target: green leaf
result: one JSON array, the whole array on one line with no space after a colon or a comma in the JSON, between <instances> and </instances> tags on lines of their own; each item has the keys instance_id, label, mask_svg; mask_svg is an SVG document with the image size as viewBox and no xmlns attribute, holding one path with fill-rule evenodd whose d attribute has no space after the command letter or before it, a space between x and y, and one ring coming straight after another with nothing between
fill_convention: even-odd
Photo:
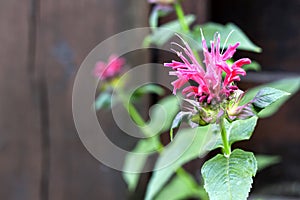
<instances>
[{"instance_id":1,"label":"green leaf","mask_svg":"<svg viewBox=\"0 0 300 200\"><path fill-rule=\"evenodd\" d=\"M221 41L220 42L222 49L224 45L227 37L232 30L234 30L234 31L228 39L225 48L230 44L232 45L238 42L240 42L240 44L238 48L239 49L256 52L259 53L262 51L261 48L254 44L239 27L232 23L229 23L225 25L210 22L203 25L199 25L194 27L194 37L199 41L201 41L200 27L202 28L205 37L207 41L212 40L214 40L213 37L216 32L220 33L221 37Z\"/></svg>"},{"instance_id":2,"label":"green leaf","mask_svg":"<svg viewBox=\"0 0 300 200\"><path fill-rule=\"evenodd\" d=\"M282 105L294 94L299 90L300 86L300 77L295 77L297 78L290 78L284 79L266 84L253 88L246 92L246 94L242 100L240 104L241 105L242 105L252 100L260 89L266 87L270 87L290 93L292 95L284 96L278 100L261 111L258 115L261 119L262 118L268 117L274 114L280 107Z\"/></svg>"},{"instance_id":3,"label":"green leaf","mask_svg":"<svg viewBox=\"0 0 300 200\"><path fill-rule=\"evenodd\" d=\"M258 167L258 171L262 170L266 168L275 164L279 163L281 159L280 158L279 156L262 155L255 155L257 162Z\"/></svg>"},{"instance_id":4,"label":"green leaf","mask_svg":"<svg viewBox=\"0 0 300 200\"><path fill-rule=\"evenodd\" d=\"M284 91L269 87L264 87L266 88L261 89L254 98L252 102L252 103L258 111L262 111L261 110L275 102L284 96L291 94Z\"/></svg>"},{"instance_id":5,"label":"green leaf","mask_svg":"<svg viewBox=\"0 0 300 200\"><path fill-rule=\"evenodd\" d=\"M230 145L230 146L234 143L239 141L246 140L250 139L255 128L257 123L258 117L254 116L248 119L234 121L231 123L226 120L225 123L225 125L228 137L228 141ZM221 134L218 134L216 143L212 146L211 150L221 147L223 147L223 143L222 141Z\"/></svg>"},{"instance_id":6,"label":"green leaf","mask_svg":"<svg viewBox=\"0 0 300 200\"><path fill-rule=\"evenodd\" d=\"M141 173L144 167L146 162L149 155L160 148L160 142L158 137L152 137L152 138L140 140L137 144L133 151L128 153L125 159L125 162L123 168L123 177L128 186L129 191L131 191L131 192L135 190Z\"/></svg>"},{"instance_id":7,"label":"green leaf","mask_svg":"<svg viewBox=\"0 0 300 200\"><path fill-rule=\"evenodd\" d=\"M107 92L103 92L99 94L95 101L95 109L98 110L104 108L109 108L111 105L111 93Z\"/></svg>"},{"instance_id":8,"label":"green leaf","mask_svg":"<svg viewBox=\"0 0 300 200\"><path fill-rule=\"evenodd\" d=\"M248 119L242 120L237 120L232 123L231 124L228 131L229 133L229 141L230 145L238 141L247 140L251 137L257 123L258 118L255 116Z\"/></svg>"},{"instance_id":9,"label":"green leaf","mask_svg":"<svg viewBox=\"0 0 300 200\"><path fill-rule=\"evenodd\" d=\"M165 24L155 29L152 34L148 35L145 39L143 43L143 47L148 47L152 44L154 45L161 46L165 44L170 38L174 36L175 33L181 33L182 31L182 29L180 23L176 20ZM185 15L185 20L188 25L192 24L195 20L195 16L193 15L187 15L186 17Z\"/></svg>"},{"instance_id":10,"label":"green leaf","mask_svg":"<svg viewBox=\"0 0 300 200\"><path fill-rule=\"evenodd\" d=\"M152 94L156 94L160 96L162 96L164 94L164 90L161 86L154 84L146 84L148 85L143 85L143 86L139 88L135 91L134 92L131 98L133 101L140 100L138 99L144 95L152 93Z\"/></svg>"},{"instance_id":11,"label":"green leaf","mask_svg":"<svg viewBox=\"0 0 300 200\"><path fill-rule=\"evenodd\" d=\"M175 129L175 128L179 127L182 121L187 121L189 117L191 114L191 112L186 112L180 111L175 117L172 123L171 129Z\"/></svg>"},{"instance_id":12,"label":"green leaf","mask_svg":"<svg viewBox=\"0 0 300 200\"><path fill-rule=\"evenodd\" d=\"M251 177L255 176L257 169L257 163L253 153L244 151L236 148L228 158L223 155L219 154L205 163L202 168L201 172L204 180L204 186L209 196L210 200L246 200L250 191L251 186L253 181Z\"/></svg>"},{"instance_id":13,"label":"green leaf","mask_svg":"<svg viewBox=\"0 0 300 200\"><path fill-rule=\"evenodd\" d=\"M184 173L181 173L173 178L170 183L166 185L156 197L155 200L178 200L190 198L195 197L193 198L199 197L201 200L208 199L207 194L203 187L197 184L192 176L184 171L181 171Z\"/></svg>"},{"instance_id":14,"label":"green leaf","mask_svg":"<svg viewBox=\"0 0 300 200\"><path fill-rule=\"evenodd\" d=\"M244 65L242 68L246 71L251 71L249 70L256 71L260 71L261 69L261 65L257 62L252 60L251 64Z\"/></svg>"},{"instance_id":15,"label":"green leaf","mask_svg":"<svg viewBox=\"0 0 300 200\"><path fill-rule=\"evenodd\" d=\"M149 136L158 134L170 129L172 122L172 121L178 112L180 107L179 106L179 100L174 95L166 97L150 108L150 116L151 120L148 122L146 127L142 127L146 130L145 131L149 133Z\"/></svg>"},{"instance_id":16,"label":"green leaf","mask_svg":"<svg viewBox=\"0 0 300 200\"><path fill-rule=\"evenodd\" d=\"M209 148L207 145L213 137L210 125L191 129L192 128L179 130L174 139L162 152L155 165L155 170L152 175L151 179L148 185L145 199L148 200L153 199L155 196L177 170L184 164L196 158L201 157L206 153Z\"/></svg>"}]
</instances>

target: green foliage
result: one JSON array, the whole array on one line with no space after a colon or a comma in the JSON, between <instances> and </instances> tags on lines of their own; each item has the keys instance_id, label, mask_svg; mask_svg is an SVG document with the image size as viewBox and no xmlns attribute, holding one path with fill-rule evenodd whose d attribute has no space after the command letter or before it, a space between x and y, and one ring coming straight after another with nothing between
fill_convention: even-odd
<instances>
[{"instance_id":1,"label":"green foliage","mask_svg":"<svg viewBox=\"0 0 300 200\"><path fill-rule=\"evenodd\" d=\"M146 84L148 85L144 85L136 90L134 92L132 95L131 99L132 101L136 101L140 99L143 96L147 94L155 94L161 96L165 93L163 88L161 86L154 84Z\"/></svg>"},{"instance_id":2,"label":"green foliage","mask_svg":"<svg viewBox=\"0 0 300 200\"><path fill-rule=\"evenodd\" d=\"M147 160L148 156L152 153L157 151L161 148L159 138L158 136L147 139L141 140L140 140L137 144L133 151L127 154L123 168L123 177L128 186L129 191L133 191L135 190L141 173Z\"/></svg>"},{"instance_id":3,"label":"green foliage","mask_svg":"<svg viewBox=\"0 0 300 200\"><path fill-rule=\"evenodd\" d=\"M262 51L261 48L254 44L239 27L232 23L229 23L225 25L217 24L219 23L214 23L210 22L200 26L200 25L195 26L194 29L193 34L194 32L194 38L198 40L198 41L201 40L200 27L202 28L204 35L207 39L214 40L213 37L217 31L221 36L221 42L220 40L221 47L225 46L225 48L229 46L228 45L236 44L234 43L240 42L239 49L255 52L259 53ZM225 42L227 37L231 31L234 31L228 39L226 43L226 45ZM211 38L207 37L210 36Z\"/></svg>"},{"instance_id":4,"label":"green foliage","mask_svg":"<svg viewBox=\"0 0 300 200\"><path fill-rule=\"evenodd\" d=\"M210 200L246 200L250 191L251 186L253 181L252 178L256 174L257 168L257 163L253 153L244 151L239 149L235 149L229 157L219 154L205 163L202 168L201 172L205 183L204 187L208 193Z\"/></svg>"},{"instance_id":5,"label":"green foliage","mask_svg":"<svg viewBox=\"0 0 300 200\"><path fill-rule=\"evenodd\" d=\"M96 110L102 109L105 108L110 108L111 106L111 93L109 92L103 92L99 94L95 101L95 104L94 105Z\"/></svg>"},{"instance_id":6,"label":"green foliage","mask_svg":"<svg viewBox=\"0 0 300 200\"><path fill-rule=\"evenodd\" d=\"M261 111L259 112L258 116L261 118L269 117L270 116L277 112L280 107L294 94L299 90L300 86L300 77L296 77L294 78L288 78L273 82L262 85L249 90L246 94L242 100L240 104L242 105L252 100L258 92L261 89L265 87L270 87L290 93L292 95L288 95L284 96L265 108Z\"/></svg>"},{"instance_id":7,"label":"green foliage","mask_svg":"<svg viewBox=\"0 0 300 200\"><path fill-rule=\"evenodd\" d=\"M236 142L250 139L251 136L254 131L258 118L255 116L252 117L248 119L234 121L231 123L226 120L225 123L226 121L225 125L229 144L231 145ZM223 144L220 133L217 137L215 145L212 146L211 149L212 150L216 148L223 147Z\"/></svg>"},{"instance_id":8,"label":"green foliage","mask_svg":"<svg viewBox=\"0 0 300 200\"><path fill-rule=\"evenodd\" d=\"M261 65L257 62L252 60L251 63L251 64L244 65L242 68L246 71L251 71L249 70L256 71L260 71L261 69Z\"/></svg>"},{"instance_id":9,"label":"green foliage","mask_svg":"<svg viewBox=\"0 0 300 200\"><path fill-rule=\"evenodd\" d=\"M143 45L144 47L148 47L152 44L153 45L159 46L163 46L167 41L173 37L175 33L183 33L180 23L176 20L165 24L157 28L149 35L144 39ZM185 15L185 20L188 25L192 24L195 20L195 16L193 15L187 15L186 17Z\"/></svg>"},{"instance_id":10,"label":"green foliage","mask_svg":"<svg viewBox=\"0 0 300 200\"><path fill-rule=\"evenodd\" d=\"M139 172L141 172L145 164L148 157L151 153L159 151L161 147L159 137L159 133L162 133L170 128L172 121L179 109L178 101L175 96L169 96L158 102L157 105L152 108L150 114L151 119L146 126L141 128L145 133L153 135L148 139L144 139L139 141L133 151L128 154L125 160L123 171L124 171L123 176L127 184L130 191L134 191L138 182L140 176Z\"/></svg>"},{"instance_id":11,"label":"green foliage","mask_svg":"<svg viewBox=\"0 0 300 200\"><path fill-rule=\"evenodd\" d=\"M193 198L191 197L197 198L197 197L201 199L202 200L208 199L207 194L203 187L197 184L194 179L191 175L182 170L182 171L172 179L170 183L165 186L163 190L155 197L155 200L179 200L189 198Z\"/></svg>"},{"instance_id":12,"label":"green foliage","mask_svg":"<svg viewBox=\"0 0 300 200\"><path fill-rule=\"evenodd\" d=\"M280 158L279 156L262 155L261 154L259 155L255 155L257 161L258 171L262 170L266 168L275 164L279 163L281 159Z\"/></svg>"},{"instance_id":13,"label":"green foliage","mask_svg":"<svg viewBox=\"0 0 300 200\"><path fill-rule=\"evenodd\" d=\"M160 101L155 105L150 108L150 116L151 120L148 122L146 127L142 127L142 129L146 132L148 132L148 136L152 136L161 133L170 129L172 122L176 114L178 113L179 109L179 103L178 99L174 96L168 96Z\"/></svg>"},{"instance_id":14,"label":"green foliage","mask_svg":"<svg viewBox=\"0 0 300 200\"><path fill-rule=\"evenodd\" d=\"M258 112L275 102L284 96L286 96L290 94L284 91L273 88L267 87L265 87L260 90L254 98L252 102L255 108Z\"/></svg>"},{"instance_id":15,"label":"green foliage","mask_svg":"<svg viewBox=\"0 0 300 200\"><path fill-rule=\"evenodd\" d=\"M175 128L179 127L183 120L184 121L188 121L188 117L189 118L191 114L190 112L186 112L180 111L175 117L172 123L171 129L175 129Z\"/></svg>"},{"instance_id":16,"label":"green foliage","mask_svg":"<svg viewBox=\"0 0 300 200\"><path fill-rule=\"evenodd\" d=\"M178 169L180 167L184 164L196 158L204 155L207 151L209 149L207 145L212 138L212 132L211 126L204 126L193 129L192 128L179 130L174 139L162 152L156 163L155 168L150 181L147 188L146 199L147 200L153 199L156 195Z\"/></svg>"}]
</instances>

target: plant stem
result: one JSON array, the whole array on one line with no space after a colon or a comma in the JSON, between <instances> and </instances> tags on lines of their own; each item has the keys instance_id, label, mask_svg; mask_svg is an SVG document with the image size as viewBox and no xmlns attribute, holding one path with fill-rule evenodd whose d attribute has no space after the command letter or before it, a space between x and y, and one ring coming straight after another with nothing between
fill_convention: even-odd
<instances>
[{"instance_id":1,"label":"plant stem","mask_svg":"<svg viewBox=\"0 0 300 200\"><path fill-rule=\"evenodd\" d=\"M141 127L141 131L146 135L144 136L148 136L151 134L143 128L142 127L144 127L147 125L143 118L141 116L138 112L134 105L129 101L126 101L126 97L119 92L119 96L123 104L124 108L125 108L132 119L137 125L141 126ZM181 167L180 167L176 170L176 174L179 176L185 176L185 175L187 172ZM163 143L162 145L160 141L159 143L159 147L157 150L158 153L161 154L164 148ZM153 139L156 137L152 137Z\"/></svg>"},{"instance_id":2,"label":"plant stem","mask_svg":"<svg viewBox=\"0 0 300 200\"><path fill-rule=\"evenodd\" d=\"M178 19L181 27L184 33L188 34L189 36L191 33L191 31L188 24L187 23L185 19L185 15L181 5L179 1L180 0L177 0L174 4L174 6L177 16ZM198 54L197 50L196 50L192 48L192 50L194 54L194 55L199 63L201 63L201 60Z\"/></svg>"},{"instance_id":3,"label":"plant stem","mask_svg":"<svg viewBox=\"0 0 300 200\"><path fill-rule=\"evenodd\" d=\"M174 4L174 6L179 22L182 28L185 33L189 33L190 31L188 24L186 22L183 10L181 4L180 5L179 0L177 0Z\"/></svg>"},{"instance_id":4,"label":"plant stem","mask_svg":"<svg viewBox=\"0 0 300 200\"><path fill-rule=\"evenodd\" d=\"M231 148L228 141L226 129L224 122L225 118L223 116L220 120L220 127L222 139L223 144L224 148L223 146L223 151L225 155L225 156L229 156L231 153Z\"/></svg>"}]
</instances>

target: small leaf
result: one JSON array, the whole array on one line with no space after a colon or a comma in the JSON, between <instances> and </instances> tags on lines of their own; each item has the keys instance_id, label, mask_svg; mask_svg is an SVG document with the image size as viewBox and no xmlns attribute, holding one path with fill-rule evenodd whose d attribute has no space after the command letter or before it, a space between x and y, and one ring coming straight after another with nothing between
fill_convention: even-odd
<instances>
[{"instance_id":1,"label":"small leaf","mask_svg":"<svg viewBox=\"0 0 300 200\"><path fill-rule=\"evenodd\" d=\"M164 94L164 90L161 86L154 84L146 84L148 85L144 85L136 90L133 94L131 98L133 101L140 100L138 99L144 95L152 93L152 94L156 94L160 96L162 96Z\"/></svg>"},{"instance_id":2,"label":"small leaf","mask_svg":"<svg viewBox=\"0 0 300 200\"><path fill-rule=\"evenodd\" d=\"M129 191L134 191L136 187L141 173L144 167L148 157L152 152L157 151L160 147L160 142L158 137L152 137L152 138L140 140L137 144L133 151L128 153L125 159L125 162L123 168L123 177L128 186Z\"/></svg>"},{"instance_id":3,"label":"small leaf","mask_svg":"<svg viewBox=\"0 0 300 200\"><path fill-rule=\"evenodd\" d=\"M268 117L274 114L280 107L282 105L294 94L299 90L300 86L300 77L295 77L297 78L288 78L273 82L262 85L258 87L253 88L246 92L246 93L240 104L241 105L245 104L246 103L253 99L254 97L260 89L266 87L270 87L278 89L286 92L291 94L292 95L282 97L282 98L278 100L261 111L258 115L261 119L262 118Z\"/></svg>"},{"instance_id":4,"label":"small leaf","mask_svg":"<svg viewBox=\"0 0 300 200\"><path fill-rule=\"evenodd\" d=\"M187 121L189 117L191 114L191 112L186 112L180 111L175 117L172 123L171 129L175 129L175 128L179 127L182 121Z\"/></svg>"},{"instance_id":5,"label":"small leaf","mask_svg":"<svg viewBox=\"0 0 300 200\"><path fill-rule=\"evenodd\" d=\"M95 109L98 110L104 108L109 108L111 105L111 93L107 92L103 92L99 94L95 101Z\"/></svg>"},{"instance_id":6,"label":"small leaf","mask_svg":"<svg viewBox=\"0 0 300 200\"><path fill-rule=\"evenodd\" d=\"M248 119L242 120L237 120L233 122L230 126L229 131L228 129L229 135L229 141L230 145L238 141L247 140L251 137L257 123L258 118L255 116Z\"/></svg>"},{"instance_id":7,"label":"small leaf","mask_svg":"<svg viewBox=\"0 0 300 200\"><path fill-rule=\"evenodd\" d=\"M160 46L164 45L167 41L173 37L175 33L181 33L182 31L182 29L180 23L176 20L174 20L159 27L154 30L152 34L148 35L145 39L143 43L143 47L148 47L152 44L155 45ZM192 24L195 20L195 16L193 15L187 15L186 17L185 15L185 20L188 25Z\"/></svg>"},{"instance_id":8,"label":"small leaf","mask_svg":"<svg viewBox=\"0 0 300 200\"><path fill-rule=\"evenodd\" d=\"M160 190L167 182L178 168L184 164L198 157L202 157L206 153L209 148L207 145L212 138L212 134L211 130L210 125L191 129L192 128L179 130L174 139L163 151L157 161L155 165L155 170L152 175L151 179L148 185L145 199L148 200L153 199Z\"/></svg>"},{"instance_id":9,"label":"small leaf","mask_svg":"<svg viewBox=\"0 0 300 200\"><path fill-rule=\"evenodd\" d=\"M275 102L284 96L291 94L284 91L269 87L267 87L262 89L261 89L254 98L252 103L255 107L258 112L262 111L261 110Z\"/></svg>"},{"instance_id":10,"label":"small leaf","mask_svg":"<svg viewBox=\"0 0 300 200\"><path fill-rule=\"evenodd\" d=\"M252 136L252 132L253 133L257 123L258 117L254 116L248 119L234 121L231 123L226 120L225 121L225 125L228 137L229 144L231 145L236 142L244 140L248 140ZM223 147L223 144L220 132L221 131L217 130L219 133L217 136L217 140L215 144L216 145L211 146L211 150L221 147ZM214 127L217 129L219 129L219 127Z\"/></svg>"},{"instance_id":11,"label":"small leaf","mask_svg":"<svg viewBox=\"0 0 300 200\"><path fill-rule=\"evenodd\" d=\"M252 178L256 174L257 168L257 163L253 153L244 151L236 148L228 158L223 155L219 154L213 158L207 161L203 166L201 172L205 183L204 187L208 193L210 200L246 200L250 191L251 186L253 181Z\"/></svg>"},{"instance_id":12,"label":"small leaf","mask_svg":"<svg viewBox=\"0 0 300 200\"><path fill-rule=\"evenodd\" d=\"M178 200L190 198L195 197L200 197L200 199L205 200L203 199L208 199L207 194L203 187L197 184L192 176L184 171L181 172L184 172L179 174L181 175L176 175L171 181L169 184L168 183L155 198L155 200Z\"/></svg>"},{"instance_id":13,"label":"small leaf","mask_svg":"<svg viewBox=\"0 0 300 200\"><path fill-rule=\"evenodd\" d=\"M262 155L255 155L257 162L258 167L258 171L262 170L268 167L276 164L280 162L280 160L281 160L279 156Z\"/></svg>"}]
</instances>

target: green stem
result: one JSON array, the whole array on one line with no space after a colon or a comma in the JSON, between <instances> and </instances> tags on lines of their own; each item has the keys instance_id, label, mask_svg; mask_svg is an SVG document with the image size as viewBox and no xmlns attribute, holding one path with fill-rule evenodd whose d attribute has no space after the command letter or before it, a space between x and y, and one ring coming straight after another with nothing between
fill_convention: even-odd
<instances>
[{"instance_id":1,"label":"green stem","mask_svg":"<svg viewBox=\"0 0 300 200\"><path fill-rule=\"evenodd\" d=\"M119 92L119 97L121 100L125 109L126 109L128 113L134 122L141 127L145 127L147 125L146 123L139 113L135 107L131 102L127 100L125 96L120 93L120 90ZM181 166L176 172L176 174L180 176L184 176L186 172L185 171ZM159 143L159 147L157 150L158 153L161 154L164 148L163 143L162 145L160 141ZM141 131L146 135L144 136L149 136L149 132L144 129L145 128L141 128ZM151 137L154 139L155 139L155 137Z\"/></svg>"},{"instance_id":2,"label":"green stem","mask_svg":"<svg viewBox=\"0 0 300 200\"><path fill-rule=\"evenodd\" d=\"M231 148L228 141L228 138L225 125L224 122L225 118L223 116L220 120L220 127L222 139L223 145L224 146L223 149L225 156L229 156L231 153Z\"/></svg>"},{"instance_id":3,"label":"green stem","mask_svg":"<svg viewBox=\"0 0 300 200\"><path fill-rule=\"evenodd\" d=\"M185 16L181 5L178 0L177 2L176 0L176 3L174 3L174 7L178 18L180 24L182 28L185 33L189 33L190 31L188 24L186 23Z\"/></svg>"},{"instance_id":4,"label":"green stem","mask_svg":"<svg viewBox=\"0 0 300 200\"><path fill-rule=\"evenodd\" d=\"M179 1L180 0L177 0L174 4L174 6L177 16L178 19L182 29L184 33L189 34L191 34L191 31L188 24L187 23L185 19L185 15L181 5ZM196 50L192 48L192 50L194 54L194 55L199 63L201 64L201 59L198 54L197 50Z\"/></svg>"}]
</instances>

